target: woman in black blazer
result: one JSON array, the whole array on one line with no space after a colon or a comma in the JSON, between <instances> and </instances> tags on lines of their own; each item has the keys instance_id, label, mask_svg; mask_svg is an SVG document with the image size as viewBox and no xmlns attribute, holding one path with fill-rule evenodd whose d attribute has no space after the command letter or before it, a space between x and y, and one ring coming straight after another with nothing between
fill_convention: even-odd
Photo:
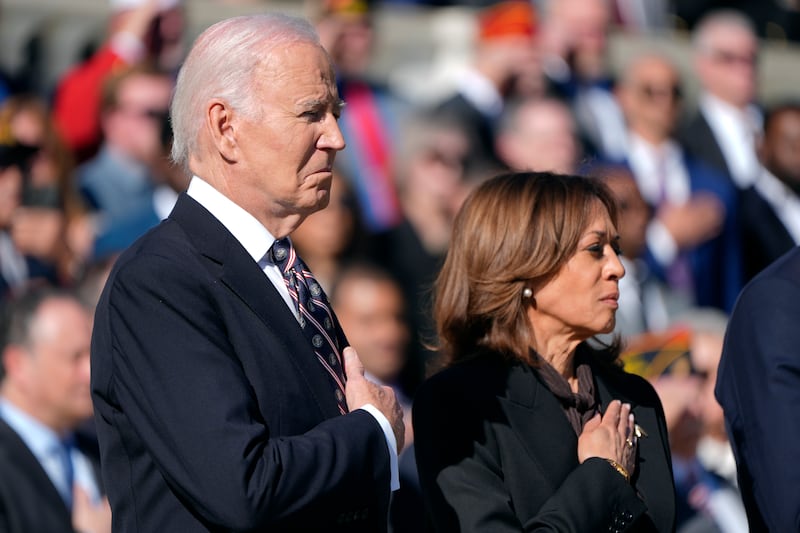
<instances>
[{"instance_id":1,"label":"woman in black blazer","mask_svg":"<svg viewBox=\"0 0 800 533\"><path fill-rule=\"evenodd\" d=\"M673 481L664 415L656 393L644 379L625 373L615 362L620 346L605 346L590 340L595 334L612 332L623 268L617 256L616 206L608 190L596 179L543 173L518 173L493 178L473 191L456 220L451 246L436 285L434 313L442 351L448 367L424 383L416 395L413 416L416 456L428 518L436 531L673 531L675 510Z\"/></svg>"}]
</instances>

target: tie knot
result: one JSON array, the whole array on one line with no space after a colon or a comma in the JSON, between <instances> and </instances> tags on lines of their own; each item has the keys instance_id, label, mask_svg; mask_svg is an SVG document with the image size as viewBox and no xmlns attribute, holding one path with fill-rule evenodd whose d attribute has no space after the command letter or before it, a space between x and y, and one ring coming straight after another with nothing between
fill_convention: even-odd
<instances>
[{"instance_id":1,"label":"tie knot","mask_svg":"<svg viewBox=\"0 0 800 533\"><path fill-rule=\"evenodd\" d=\"M293 250L291 243L288 238L284 238L280 239L277 239L270 248L270 259L284 271L287 264L291 264L290 260Z\"/></svg>"}]
</instances>

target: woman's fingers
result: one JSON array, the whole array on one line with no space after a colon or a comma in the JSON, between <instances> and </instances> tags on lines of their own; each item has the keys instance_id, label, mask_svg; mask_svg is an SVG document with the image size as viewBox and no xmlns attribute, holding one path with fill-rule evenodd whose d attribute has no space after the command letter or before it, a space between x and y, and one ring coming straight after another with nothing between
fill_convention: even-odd
<instances>
[{"instance_id":1,"label":"woman's fingers","mask_svg":"<svg viewBox=\"0 0 800 533\"><path fill-rule=\"evenodd\" d=\"M609 403L603 416L602 422L606 425L615 428L619 425L622 406L621 402L618 400L614 400Z\"/></svg>"}]
</instances>

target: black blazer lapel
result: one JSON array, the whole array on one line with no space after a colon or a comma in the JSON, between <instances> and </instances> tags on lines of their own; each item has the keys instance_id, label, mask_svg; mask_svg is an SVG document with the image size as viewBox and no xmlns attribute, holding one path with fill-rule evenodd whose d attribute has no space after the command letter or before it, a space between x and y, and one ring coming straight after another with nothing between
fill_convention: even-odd
<instances>
[{"instance_id":1,"label":"black blazer lapel","mask_svg":"<svg viewBox=\"0 0 800 533\"><path fill-rule=\"evenodd\" d=\"M632 474L632 481L644 501L656 501L663 500L674 492L673 483L665 483L665 480L672 480L672 471L668 438L666 428L659 420L659 416L663 417L659 404L650 402L646 397L638 403L635 398L622 392L618 386L623 379L632 379L620 371L605 368L600 364L593 364L593 371L599 398L603 411L610 401L614 399L630 403L636 422L648 434L638 440L637 451L637 468ZM664 506L648 511L656 524L668 524L674 520L674 505ZM652 391L652 402L658 402L656 394ZM633 383L629 383L624 387L628 389Z\"/></svg>"},{"instance_id":2,"label":"black blazer lapel","mask_svg":"<svg viewBox=\"0 0 800 533\"><path fill-rule=\"evenodd\" d=\"M30 482L30 486L36 490L37 504L36 502L37 513L53 514L61 522L67 524L71 523L71 516L60 494L39 462L21 438L4 420L0 419L0 445L4 448L0 454L5 454L7 458L20 472L24 472L24 477ZM19 491L24 491L26 487L18 487Z\"/></svg>"},{"instance_id":3,"label":"black blazer lapel","mask_svg":"<svg viewBox=\"0 0 800 533\"><path fill-rule=\"evenodd\" d=\"M209 212L193 199L184 193L180 197L169 218L178 223L189 236L197 250L209 261L208 268L239 299L253 311L263 326L272 331L281 348L290 355L289 359L308 383L309 393L326 419L340 415L337 406L330 393L323 398L319 393L330 390L330 384L310 344L304 335L296 319L281 296L258 265L229 231Z\"/></svg>"},{"instance_id":4,"label":"black blazer lapel","mask_svg":"<svg viewBox=\"0 0 800 533\"><path fill-rule=\"evenodd\" d=\"M577 447L577 437L557 399L553 396L531 368L522 364L514 364L509 371L505 398L500 398L500 405L510 425L523 443L531 458L537 464L549 482L553 491L557 489L568 475L579 464L575 451ZM542 457L548 458L548 463L543 465L540 461Z\"/></svg>"}]
</instances>

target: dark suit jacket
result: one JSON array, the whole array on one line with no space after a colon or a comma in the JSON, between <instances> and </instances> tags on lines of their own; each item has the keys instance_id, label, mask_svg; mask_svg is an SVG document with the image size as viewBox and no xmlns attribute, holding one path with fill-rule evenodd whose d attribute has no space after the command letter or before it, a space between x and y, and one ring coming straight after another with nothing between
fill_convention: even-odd
<instances>
[{"instance_id":1,"label":"dark suit jacket","mask_svg":"<svg viewBox=\"0 0 800 533\"><path fill-rule=\"evenodd\" d=\"M731 174L723 153L707 121L702 112L698 110L679 130L679 140L687 154L693 158L706 164L721 173L733 184L730 176Z\"/></svg>"},{"instance_id":2,"label":"dark suit jacket","mask_svg":"<svg viewBox=\"0 0 800 533\"><path fill-rule=\"evenodd\" d=\"M778 217L773 207L760 194L755 187L752 186L740 192L740 226L742 245L744 252L744 273L747 282L762 270L794 247L795 243L782 221Z\"/></svg>"},{"instance_id":3,"label":"dark suit jacket","mask_svg":"<svg viewBox=\"0 0 800 533\"><path fill-rule=\"evenodd\" d=\"M58 491L37 459L16 432L4 421L0 418L0 533L32 533L36 532L59 533L73 533L71 515ZM97 466L96 456L78 440L77 445L87 458Z\"/></svg>"},{"instance_id":4,"label":"dark suit jacket","mask_svg":"<svg viewBox=\"0 0 800 533\"><path fill-rule=\"evenodd\" d=\"M688 252L688 260L693 280L695 301L698 306L711 306L730 312L743 285L743 260L739 229L739 200L737 190L733 184L719 172L685 153L684 162L689 177L691 194L710 193L719 199L725 210L725 219L723 227L718 236L696 247ZM653 274L661 280L666 280L666 271L655 259L648 248L645 259Z\"/></svg>"},{"instance_id":5,"label":"dark suit jacket","mask_svg":"<svg viewBox=\"0 0 800 533\"><path fill-rule=\"evenodd\" d=\"M115 531L381 531L385 529L389 490L389 454L382 428L370 414L361 409L340 417L330 383L291 311L259 267L223 225L193 199L183 193L169 218L141 238L119 258L104 290L96 314L92 345L92 388L104 478L112 509Z\"/></svg>"},{"instance_id":6,"label":"dark suit jacket","mask_svg":"<svg viewBox=\"0 0 800 533\"><path fill-rule=\"evenodd\" d=\"M800 441L800 418L797 407L800 403L800 287L800 247L795 247L753 279L743 290L728 324L715 392L722 407L737 463L739 484L752 531L800 531L800 499L796 496L800 482L800 464L797 460L797 452Z\"/></svg>"},{"instance_id":7,"label":"dark suit jacket","mask_svg":"<svg viewBox=\"0 0 800 533\"><path fill-rule=\"evenodd\" d=\"M577 437L559 402L528 365L504 362L498 354L487 354L456 365L432 377L418 390L413 413L417 462L428 513L437 531L483 531L491 533L550 530L582 532L599 531L670 531L674 530L675 502L667 434L662 408L654 390L646 381L615 368L593 365L597 395L603 408L614 398L631 403L637 422L650 435L639 440L638 465L631 485L603 459L592 458L579 465L577 454Z\"/></svg>"}]
</instances>

